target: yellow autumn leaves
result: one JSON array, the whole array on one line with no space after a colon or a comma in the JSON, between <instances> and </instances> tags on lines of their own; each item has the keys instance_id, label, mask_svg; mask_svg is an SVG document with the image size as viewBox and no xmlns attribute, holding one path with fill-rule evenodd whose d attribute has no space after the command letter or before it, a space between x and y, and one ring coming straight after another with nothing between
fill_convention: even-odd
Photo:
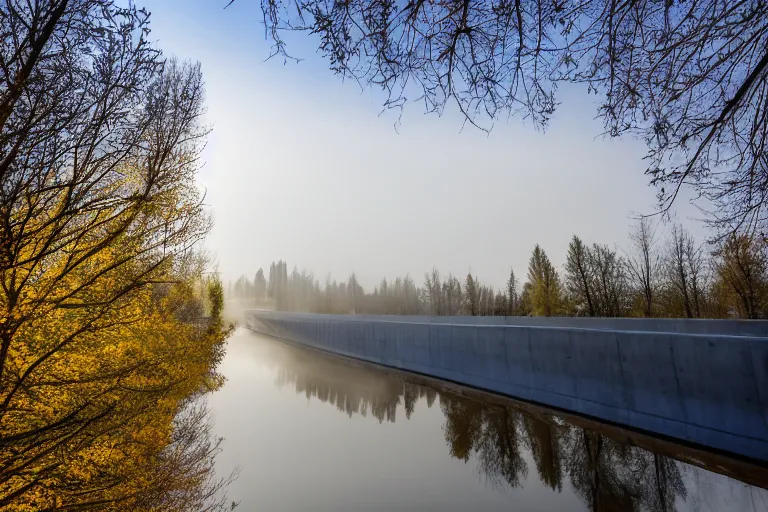
<instances>
[{"instance_id":1,"label":"yellow autumn leaves","mask_svg":"<svg viewBox=\"0 0 768 512\"><path fill-rule=\"evenodd\" d=\"M34 300L21 305L20 311L29 311L15 330L6 361L0 403L4 404L0 418L2 476L0 503L9 510L65 509L101 501L110 510L138 510L137 504L148 492L159 493L165 483L156 481L158 459L171 442L173 420L186 400L221 383L213 369L226 331L220 327L210 330L209 325L220 320L202 317L201 298L193 292L200 284L189 277L163 273L166 278L177 277L182 281L141 286L113 301L111 305L71 308L39 307L35 315ZM95 302L113 299L111 292L120 279L109 272L87 285L88 297ZM92 266L100 269L112 265L111 251L103 251ZM56 287L69 291L74 285ZM55 305L57 298L49 296L49 301ZM211 289L220 285L209 282Z\"/></svg>"},{"instance_id":2,"label":"yellow autumn leaves","mask_svg":"<svg viewBox=\"0 0 768 512\"><path fill-rule=\"evenodd\" d=\"M0 90L0 495L0 509L12 511L79 510L179 511L224 509L222 482L212 474L212 460L218 448L199 397L223 383L216 370L228 331L221 319L221 284L214 278L203 278L207 263L197 246L212 225L195 182L199 155L208 131L199 124L204 110L202 77L199 66L165 59L147 40L148 17L140 9L103 0L53 1L45 10L24 4L8 15L16 33L11 46L0 48L2 62L18 61L18 66L7 66ZM36 27L51 27L49 32L39 33Z\"/></svg>"}]
</instances>

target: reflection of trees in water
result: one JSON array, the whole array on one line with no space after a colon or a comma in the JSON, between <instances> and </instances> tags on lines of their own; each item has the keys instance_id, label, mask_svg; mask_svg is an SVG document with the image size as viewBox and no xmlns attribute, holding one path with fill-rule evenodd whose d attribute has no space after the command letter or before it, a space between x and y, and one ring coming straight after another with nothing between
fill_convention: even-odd
<instances>
[{"instance_id":1,"label":"reflection of trees in water","mask_svg":"<svg viewBox=\"0 0 768 512\"><path fill-rule=\"evenodd\" d=\"M636 486L637 480L624 478L623 468L626 463L627 450L623 450L620 445L596 433L581 429L568 429L570 430L563 438L567 469L572 486L588 505L590 510L599 511L627 511L639 509L636 505L638 495Z\"/></svg>"},{"instance_id":2,"label":"reflection of trees in water","mask_svg":"<svg viewBox=\"0 0 768 512\"><path fill-rule=\"evenodd\" d=\"M307 398L314 397L331 404L348 415L359 414L366 416L369 412L380 421L395 421L397 407L402 403L403 391L402 384L392 380L379 378L369 375L362 371L326 372L324 367L326 363L319 360L314 369L320 371L307 371L301 367L290 366L279 369L276 381L279 386L293 385L297 393L304 394Z\"/></svg>"},{"instance_id":3,"label":"reflection of trees in water","mask_svg":"<svg viewBox=\"0 0 768 512\"><path fill-rule=\"evenodd\" d=\"M476 454L481 472L495 485L507 484L512 487L520 487L520 477L527 477L527 466L520 452L519 430L516 423L520 422L517 414L509 408L495 407L488 407L482 403L440 393L440 405L446 419L445 438L452 456L467 462L472 454Z\"/></svg>"},{"instance_id":4,"label":"reflection of trees in water","mask_svg":"<svg viewBox=\"0 0 768 512\"><path fill-rule=\"evenodd\" d=\"M445 394L440 394L440 406L446 419L444 431L451 456L461 460L468 461L476 447L476 443L482 434L483 428L483 408L480 403L466 400L457 400Z\"/></svg>"},{"instance_id":5,"label":"reflection of trees in water","mask_svg":"<svg viewBox=\"0 0 768 512\"><path fill-rule=\"evenodd\" d=\"M430 408L438 396L441 410L445 418L444 435L451 457L466 461L475 456L482 475L495 485L508 485L512 488L520 487L529 474L523 450L529 450L540 481L553 490L560 493L567 477L576 494L594 511L632 511L665 512L674 510L677 498L685 499L686 491L678 463L672 459L634 446L629 446L595 432L563 422L545 414L537 415L506 405L486 403L446 391L414 383L410 378L366 367L354 366L298 350L281 351L278 365L277 384L281 386L293 386L296 392L334 405L349 416L370 413L380 421L395 421L397 408L402 404L408 419L415 411L417 402L423 397Z\"/></svg>"},{"instance_id":6,"label":"reflection of trees in water","mask_svg":"<svg viewBox=\"0 0 768 512\"><path fill-rule=\"evenodd\" d=\"M675 509L676 497L686 498L686 489L678 466L675 461L657 454L651 454L646 452L642 454L647 458L651 457L653 461L652 465L647 465L652 471L652 477L655 485L643 488L643 499L648 509L654 511L670 511Z\"/></svg>"},{"instance_id":7,"label":"reflection of trees in water","mask_svg":"<svg viewBox=\"0 0 768 512\"><path fill-rule=\"evenodd\" d=\"M553 490L562 491L563 469L562 464L563 458L562 453L561 434L557 431L565 429L551 421L547 421L532 415L520 415L524 417L522 422L524 426L529 448L536 464L537 471L542 482Z\"/></svg>"},{"instance_id":8,"label":"reflection of trees in water","mask_svg":"<svg viewBox=\"0 0 768 512\"><path fill-rule=\"evenodd\" d=\"M675 510L675 502L678 497L685 500L686 492L679 466L674 460L633 446L628 446L589 430L557 421L551 416L530 414L508 406L484 404L441 392L440 403L446 419L445 436L452 456L467 460L473 451L478 459L481 470L492 482L505 482L512 487L518 487L527 476L527 465L521 454L523 447L529 450L541 483L560 493L566 474L575 491L593 511L634 511L663 512Z\"/></svg>"},{"instance_id":9,"label":"reflection of trees in water","mask_svg":"<svg viewBox=\"0 0 768 512\"><path fill-rule=\"evenodd\" d=\"M477 444L478 458L482 472L493 482L500 486L504 481L512 488L520 486L520 478L526 479L528 472L527 465L520 452L522 444L518 427L519 417L510 408L500 408L496 410L488 408L483 412L483 434Z\"/></svg>"},{"instance_id":10,"label":"reflection of trees in water","mask_svg":"<svg viewBox=\"0 0 768 512\"><path fill-rule=\"evenodd\" d=\"M383 372L372 371L367 368L343 364L322 356L315 357L302 351L284 350L282 348L269 355L271 359L283 362L277 369L276 385L281 386L293 386L297 393L304 394L307 398L314 397L334 405L340 411L350 416L358 414L366 417L369 413L381 422L395 422L398 405L403 404L407 419L414 412L417 400L426 398L428 405L432 405L438 393L433 389L407 383Z\"/></svg>"},{"instance_id":11,"label":"reflection of trees in water","mask_svg":"<svg viewBox=\"0 0 768 512\"><path fill-rule=\"evenodd\" d=\"M639 448L620 444L616 441L582 429L571 429L578 432L567 437L568 469L572 485L589 506L591 510L600 511L627 510L643 510L651 512L675 511L675 502L678 497L685 499L686 492L679 466L674 460Z\"/></svg>"}]
</instances>

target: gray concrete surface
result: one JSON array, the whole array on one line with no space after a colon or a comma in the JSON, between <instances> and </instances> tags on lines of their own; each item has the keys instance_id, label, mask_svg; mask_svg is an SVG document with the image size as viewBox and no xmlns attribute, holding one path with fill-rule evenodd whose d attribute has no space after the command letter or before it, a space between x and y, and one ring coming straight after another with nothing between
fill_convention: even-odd
<instances>
[{"instance_id":1,"label":"gray concrete surface","mask_svg":"<svg viewBox=\"0 0 768 512\"><path fill-rule=\"evenodd\" d=\"M673 320L470 317L413 317L309 314L250 310L246 312L247 326L255 331L336 353L409 371L413 371L556 407L768 462L768 338L764 337L767 322Z\"/></svg>"},{"instance_id":2,"label":"gray concrete surface","mask_svg":"<svg viewBox=\"0 0 768 512\"><path fill-rule=\"evenodd\" d=\"M430 316L366 315L321 315L325 318L334 318L349 321L384 321L389 322L488 325L510 325L530 327L555 327L589 329L676 333L761 337L768 337L768 321L762 320L687 319L657 318L652 319L636 318L551 317L515 317ZM313 318L318 315L308 313L291 313L294 318ZM269 313L272 311L260 310L248 310L257 313Z\"/></svg>"}]
</instances>

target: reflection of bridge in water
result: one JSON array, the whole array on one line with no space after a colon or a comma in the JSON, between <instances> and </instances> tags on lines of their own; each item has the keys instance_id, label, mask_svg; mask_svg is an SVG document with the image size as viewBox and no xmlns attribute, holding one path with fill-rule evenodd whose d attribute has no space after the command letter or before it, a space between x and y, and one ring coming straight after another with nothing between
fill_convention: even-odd
<instances>
[{"instance_id":1,"label":"reflection of bridge in water","mask_svg":"<svg viewBox=\"0 0 768 512\"><path fill-rule=\"evenodd\" d=\"M329 403L348 416L370 415L382 422L406 421L422 407L440 407L445 419L443 430L448 451L453 458L466 461L475 456L483 478L497 487L517 488L532 473L552 491L562 491L564 484L569 484L589 509L595 511L613 510L674 511L683 503L685 509L698 509L703 486L739 484L728 478L707 478L712 470L760 487L768 485L768 469L745 462L693 449L575 416L564 415L536 406L419 376L341 358L277 342L259 339L260 350L270 353L263 360L276 367L278 386L293 388L297 393ZM768 494L764 490L745 486L748 493L758 493L756 510L764 510Z\"/></svg>"}]
</instances>

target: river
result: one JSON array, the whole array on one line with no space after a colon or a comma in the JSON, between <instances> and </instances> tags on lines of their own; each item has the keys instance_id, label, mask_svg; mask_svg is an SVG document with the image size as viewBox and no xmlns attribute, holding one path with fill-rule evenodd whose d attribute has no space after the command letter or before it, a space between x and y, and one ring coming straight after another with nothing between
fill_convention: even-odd
<instances>
[{"instance_id":1,"label":"river","mask_svg":"<svg viewBox=\"0 0 768 512\"><path fill-rule=\"evenodd\" d=\"M221 370L228 379L224 387L209 398L217 435L226 438L215 468L223 475L238 467L241 475L229 487L229 497L240 502L238 510L335 512L348 511L596 511L768 511L768 472L766 468L535 406L422 377L347 360L276 341L240 328L232 336Z\"/></svg>"}]
</instances>

